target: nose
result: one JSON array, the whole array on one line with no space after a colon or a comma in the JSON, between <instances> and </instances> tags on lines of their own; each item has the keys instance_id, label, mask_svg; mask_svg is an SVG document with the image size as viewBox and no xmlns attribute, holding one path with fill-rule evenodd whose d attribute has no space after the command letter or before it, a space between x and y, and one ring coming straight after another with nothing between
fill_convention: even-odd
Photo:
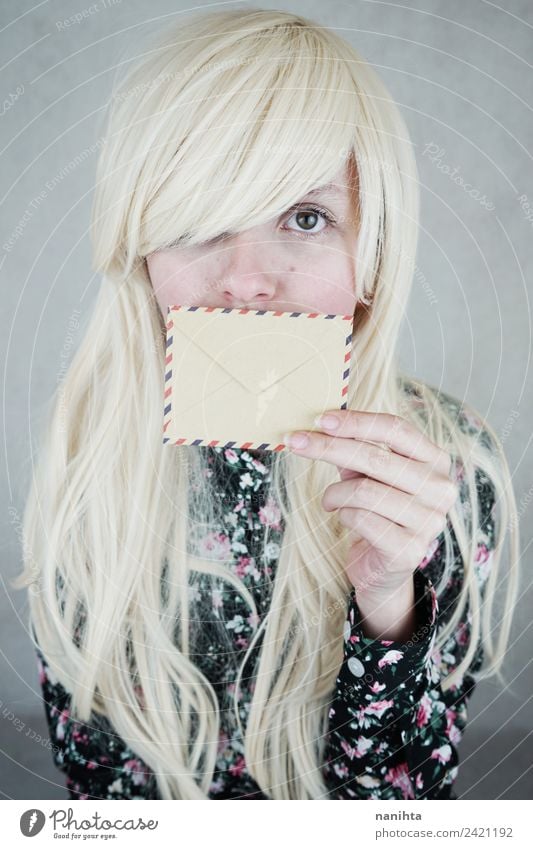
<instances>
[{"instance_id":1,"label":"nose","mask_svg":"<svg viewBox=\"0 0 533 849\"><path fill-rule=\"evenodd\" d=\"M232 237L231 244L224 253L226 264L222 287L222 292L224 300L233 306L244 306L257 301L269 301L274 297L276 289L275 278L275 272L265 269L263 261L263 249L270 246L259 244L260 238L251 238L245 234L239 233Z\"/></svg>"}]
</instances>

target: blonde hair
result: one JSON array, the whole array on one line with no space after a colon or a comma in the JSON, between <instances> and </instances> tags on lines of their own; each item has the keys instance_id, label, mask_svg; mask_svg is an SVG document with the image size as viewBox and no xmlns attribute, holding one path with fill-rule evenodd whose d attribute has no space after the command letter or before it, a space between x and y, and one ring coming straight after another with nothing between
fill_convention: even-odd
<instances>
[{"instance_id":1,"label":"blonde hair","mask_svg":"<svg viewBox=\"0 0 533 849\"><path fill-rule=\"evenodd\" d=\"M23 526L25 569L17 584L29 587L30 619L39 646L58 680L72 694L71 715L85 722L93 712L103 714L154 772L163 799L206 799L215 766L221 712L213 686L191 659L190 624L209 615L190 600L194 581L228 581L256 614L254 598L228 562L198 558L186 545L192 520L187 485L192 474L201 488L195 497L200 522L216 524L217 512L203 468L206 452L190 446L178 448L163 446L162 429L165 323L150 284L144 257L169 244L197 245L224 230L239 231L274 218L312 188L332 179L343 162L355 163L358 185L357 288L369 306L355 310L349 408L402 415L456 458L470 507L453 506L444 536L446 563L440 591L454 567L453 533L464 565L464 580L455 611L438 635L437 648L444 645L469 607L471 641L457 668L441 682L445 690L461 681L482 639L487 655L482 676L498 673L506 650L518 583L518 534L511 478L500 443L488 423L478 418L481 429L464 427L474 414L428 384L413 382L400 372L395 353L403 310L410 292L416 250L419 206L417 170L407 128L388 92L364 59L335 32L286 11L241 8L182 18L127 72L111 98L105 143L100 154L91 227L95 268L103 276L94 312L50 413L40 460L27 502ZM350 584L344 569L349 535L334 513L325 513L320 502L325 488L339 478L335 466L283 452L272 457L272 490L281 507L285 529L268 610L240 664L233 707L244 739L247 769L265 793L273 799L308 799L328 796L320 765L328 708L343 652L342 635ZM474 565L480 529L476 468L486 474L499 510L492 567L482 599ZM253 696L245 731L239 716L237 696L244 666L262 636ZM498 643L493 646L492 627L502 544L509 527L511 556L505 576L507 590Z\"/></svg>"}]
</instances>

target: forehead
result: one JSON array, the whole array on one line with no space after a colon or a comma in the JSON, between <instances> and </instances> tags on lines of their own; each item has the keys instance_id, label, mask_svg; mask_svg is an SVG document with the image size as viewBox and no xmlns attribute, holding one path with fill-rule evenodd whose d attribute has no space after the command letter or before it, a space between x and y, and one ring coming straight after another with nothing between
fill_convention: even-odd
<instances>
[{"instance_id":1,"label":"forehead","mask_svg":"<svg viewBox=\"0 0 533 849\"><path fill-rule=\"evenodd\" d=\"M343 164L329 182L315 187L306 194L306 196L325 196L341 198L350 196L354 183L354 176L350 162Z\"/></svg>"}]
</instances>

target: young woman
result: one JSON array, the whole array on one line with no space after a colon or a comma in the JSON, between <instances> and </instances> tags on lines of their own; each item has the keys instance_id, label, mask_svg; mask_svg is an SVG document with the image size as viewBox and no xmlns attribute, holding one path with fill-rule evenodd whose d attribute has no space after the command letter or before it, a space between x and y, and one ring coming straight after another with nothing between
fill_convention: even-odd
<instances>
[{"instance_id":1,"label":"young woman","mask_svg":"<svg viewBox=\"0 0 533 849\"><path fill-rule=\"evenodd\" d=\"M26 566L18 585L29 587L30 617L56 764L66 773L70 798L139 799L373 799L452 798L469 699L478 678L500 673L519 583L516 508L508 466L495 432L474 410L443 391L401 374L394 350L409 294L417 242L418 184L411 143L399 112L375 74L352 47L331 31L288 12L240 8L180 19L124 76L111 99L105 145L99 158L92 226L95 267L103 276L94 312L55 403L25 515ZM276 452L162 444L166 309L169 304L353 314L353 356L347 407L309 433L306 446ZM509 531L503 618L498 641L493 640L493 604L500 590L501 548Z\"/></svg>"}]
</instances>

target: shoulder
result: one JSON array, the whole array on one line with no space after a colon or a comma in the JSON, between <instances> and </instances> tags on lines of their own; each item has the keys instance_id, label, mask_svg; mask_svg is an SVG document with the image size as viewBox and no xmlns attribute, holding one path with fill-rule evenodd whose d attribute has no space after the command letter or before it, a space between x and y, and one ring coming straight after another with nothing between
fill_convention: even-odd
<instances>
[{"instance_id":1,"label":"shoulder","mask_svg":"<svg viewBox=\"0 0 533 849\"><path fill-rule=\"evenodd\" d=\"M451 475L459 486L459 501L468 516L470 513L470 500L476 496L481 512L481 522L492 527L493 523L497 488L493 474L499 479L501 466L502 448L501 442L490 424L471 403L448 392L421 381L403 379L403 386L406 396L426 421L432 418L434 423L427 429L436 441L436 434L444 441L449 435L449 442L446 448L452 455ZM472 492L468 484L466 475L467 467L471 471L476 492Z\"/></svg>"},{"instance_id":2,"label":"shoulder","mask_svg":"<svg viewBox=\"0 0 533 849\"><path fill-rule=\"evenodd\" d=\"M433 430L443 435L449 430L453 438L450 452L452 456L451 476L459 486L458 506L465 519L470 522L473 499L478 503L478 522L477 533L483 550L478 553L478 561L483 562L482 554L495 546L497 486L492 471L500 468L501 443L490 424L470 403L429 384L414 380L408 384L404 381L405 392L415 403L415 408L423 405L426 412L424 417L435 417L441 412L441 420L438 427L434 426ZM467 445L457 443L457 434L467 438ZM467 468L471 471L472 486L468 483Z\"/></svg>"},{"instance_id":3,"label":"shoulder","mask_svg":"<svg viewBox=\"0 0 533 849\"><path fill-rule=\"evenodd\" d=\"M485 448L492 452L496 451L498 441L489 423L471 403L437 387L416 379L402 377L401 384L405 398L412 408L419 410L425 417L431 417L440 414L441 418L445 417L449 426L454 429L459 431L464 435L482 443Z\"/></svg>"}]
</instances>

